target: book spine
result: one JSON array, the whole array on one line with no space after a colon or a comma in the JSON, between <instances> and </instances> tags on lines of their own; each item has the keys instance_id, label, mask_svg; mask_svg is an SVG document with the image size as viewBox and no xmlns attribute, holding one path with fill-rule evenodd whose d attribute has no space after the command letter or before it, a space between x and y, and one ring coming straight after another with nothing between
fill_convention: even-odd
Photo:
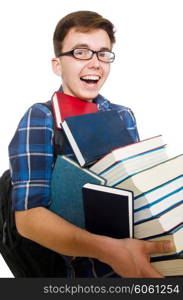
<instances>
[{"instance_id":1,"label":"book spine","mask_svg":"<svg viewBox=\"0 0 183 300\"><path fill-rule=\"evenodd\" d=\"M76 156L80 165L83 167L85 166L85 161L83 156L76 142L75 141L75 140L65 120L63 123L62 121L62 126L67 137L70 144L73 149Z\"/></svg>"}]
</instances>

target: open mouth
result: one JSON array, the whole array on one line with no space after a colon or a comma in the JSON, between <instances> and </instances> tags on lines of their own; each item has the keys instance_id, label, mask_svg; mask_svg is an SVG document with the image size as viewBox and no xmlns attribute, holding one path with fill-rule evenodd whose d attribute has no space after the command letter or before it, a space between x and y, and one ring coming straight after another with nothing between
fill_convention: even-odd
<instances>
[{"instance_id":1,"label":"open mouth","mask_svg":"<svg viewBox=\"0 0 183 300\"><path fill-rule=\"evenodd\" d=\"M100 79L100 76L84 76L79 78L81 79L81 80L88 84L97 84Z\"/></svg>"}]
</instances>

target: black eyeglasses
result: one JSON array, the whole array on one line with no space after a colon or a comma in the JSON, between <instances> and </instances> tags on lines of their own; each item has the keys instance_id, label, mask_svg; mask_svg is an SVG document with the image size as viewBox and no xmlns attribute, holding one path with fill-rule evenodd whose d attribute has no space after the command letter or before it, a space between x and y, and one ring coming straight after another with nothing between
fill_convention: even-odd
<instances>
[{"instance_id":1,"label":"black eyeglasses","mask_svg":"<svg viewBox=\"0 0 183 300\"><path fill-rule=\"evenodd\" d=\"M112 52L108 50L104 50L96 51L86 48L76 48L72 50L67 52L60 53L57 57L70 55L77 59L84 60L90 60L93 56L95 53L97 56L97 57L100 61L108 63L112 63L113 62L115 58L115 54Z\"/></svg>"}]
</instances>

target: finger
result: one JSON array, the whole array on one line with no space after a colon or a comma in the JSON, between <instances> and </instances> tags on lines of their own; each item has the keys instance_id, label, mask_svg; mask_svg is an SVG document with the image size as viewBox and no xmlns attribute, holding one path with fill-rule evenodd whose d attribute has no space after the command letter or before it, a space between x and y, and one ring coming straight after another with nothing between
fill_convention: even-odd
<instances>
[{"instance_id":1,"label":"finger","mask_svg":"<svg viewBox=\"0 0 183 300\"><path fill-rule=\"evenodd\" d=\"M171 251L172 249L173 251L173 245L172 241L166 240L164 241L156 241L158 242L148 241L146 243L146 249L148 254L155 253L166 253Z\"/></svg>"}]
</instances>

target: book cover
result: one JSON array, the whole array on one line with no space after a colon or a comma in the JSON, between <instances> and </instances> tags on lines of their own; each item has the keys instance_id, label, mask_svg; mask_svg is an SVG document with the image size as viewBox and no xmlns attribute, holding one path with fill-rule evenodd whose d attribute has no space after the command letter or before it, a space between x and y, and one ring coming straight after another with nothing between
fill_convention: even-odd
<instances>
[{"instance_id":1,"label":"book cover","mask_svg":"<svg viewBox=\"0 0 183 300\"><path fill-rule=\"evenodd\" d=\"M109 236L115 238L126 238L133 237L133 192L124 190L93 184L88 184L90 183L84 185L82 189L83 193L83 199L85 218L85 225L87 230L93 233L103 235Z\"/></svg>"},{"instance_id":2,"label":"book cover","mask_svg":"<svg viewBox=\"0 0 183 300\"><path fill-rule=\"evenodd\" d=\"M61 122L63 122L66 117L71 117L76 115L80 115L90 113L94 113L98 111L97 104L90 102L85 101L81 99L75 97L59 92L55 92L52 98L52 103L53 109L56 125L57 128L61 129Z\"/></svg>"},{"instance_id":3,"label":"book cover","mask_svg":"<svg viewBox=\"0 0 183 300\"><path fill-rule=\"evenodd\" d=\"M142 141L132 143L132 144L117 148L118 149L111 149L113 150L100 159L94 164L89 169L98 174L99 174L119 162L143 153L152 150L165 146L162 135L158 135L147 139L141 140Z\"/></svg>"},{"instance_id":4,"label":"book cover","mask_svg":"<svg viewBox=\"0 0 183 300\"><path fill-rule=\"evenodd\" d=\"M78 161L81 166L85 166L95 162L98 159L113 149L117 147L123 146L128 144L133 143L133 139L122 121L118 112L114 110L109 111L88 114L66 118L62 123L62 127L78 160Z\"/></svg>"},{"instance_id":5,"label":"book cover","mask_svg":"<svg viewBox=\"0 0 183 300\"><path fill-rule=\"evenodd\" d=\"M84 212L83 208L82 191L82 186L86 183L105 184L105 180L99 176L86 169L80 167L76 162L65 156L58 156L56 162L53 172L52 176L51 185L51 203L49 209L62 217L66 220L82 228L85 228Z\"/></svg>"}]
</instances>

